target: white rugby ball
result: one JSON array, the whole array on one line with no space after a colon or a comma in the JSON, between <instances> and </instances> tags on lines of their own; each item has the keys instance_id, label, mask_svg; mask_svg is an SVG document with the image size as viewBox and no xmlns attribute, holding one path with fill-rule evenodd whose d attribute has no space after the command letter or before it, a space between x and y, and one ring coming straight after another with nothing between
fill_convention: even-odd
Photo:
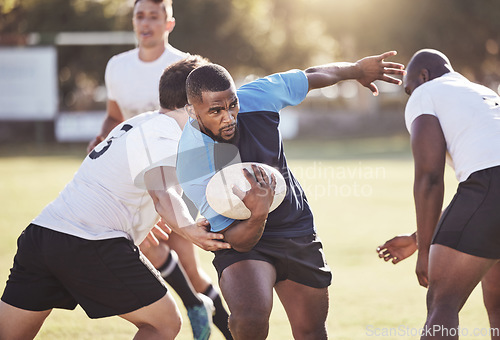
<instances>
[{"instance_id":1,"label":"white rugby ball","mask_svg":"<svg viewBox=\"0 0 500 340\"><path fill-rule=\"evenodd\" d=\"M274 198L269 210L270 212L276 209L282 202L287 192L287 189L284 177L277 169L265 164L254 162L244 162L227 166L215 174L210 180L206 188L206 197L209 204L217 213L226 217L238 220L244 220L250 217L251 213L240 198L233 193L232 188L235 185L243 191L247 191L251 188L250 184L244 175L243 170L245 168L252 174L254 173L251 166L253 164L261 166L266 172L270 179L273 173L276 179L276 185Z\"/></svg>"}]
</instances>

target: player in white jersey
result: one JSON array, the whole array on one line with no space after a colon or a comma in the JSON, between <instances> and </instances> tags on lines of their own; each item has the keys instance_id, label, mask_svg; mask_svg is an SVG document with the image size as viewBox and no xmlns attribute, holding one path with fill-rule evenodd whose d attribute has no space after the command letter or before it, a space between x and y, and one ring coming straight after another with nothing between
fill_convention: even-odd
<instances>
[{"instance_id":1,"label":"player in white jersey","mask_svg":"<svg viewBox=\"0 0 500 340\"><path fill-rule=\"evenodd\" d=\"M158 92L159 79L166 66L186 57L188 54L180 51L167 44L163 53L157 59L150 61L145 61L140 58L139 47L114 56L108 61L105 72L105 80L107 91L109 111L107 119L113 119L117 122L128 119L134 116L147 111L155 110L159 107ZM112 106L117 106L119 110L111 111ZM104 131L104 138L107 131Z\"/></svg>"},{"instance_id":2,"label":"player in white jersey","mask_svg":"<svg viewBox=\"0 0 500 340\"><path fill-rule=\"evenodd\" d=\"M178 50L168 44L168 38L175 25L171 0L136 0L134 6L133 25L139 47L112 57L108 62L105 73L105 79L108 97L107 114L100 133L88 146L88 153L100 142L101 142L116 125L138 114L159 109L158 87L160 77L167 66L189 55ZM207 327L203 325L198 325L201 321L197 309L208 296L212 300L215 307L213 321L227 339L231 337L227 325L228 314L224 308L218 292L213 286L209 277L199 266L197 255L192 243L173 233L168 242L156 241L151 233L145 243L140 246L143 252L177 293L184 303L191 321L191 326L197 328ZM186 201L194 218L198 212L190 202Z\"/></svg>"},{"instance_id":3,"label":"player in white jersey","mask_svg":"<svg viewBox=\"0 0 500 340\"><path fill-rule=\"evenodd\" d=\"M167 66L187 56L187 54L176 49L168 43L169 33L175 28L175 20L173 16L172 0L136 0L134 4L134 10L132 22L138 43L138 47L112 57L106 66L105 79L108 94L107 115L102 126L101 132L94 140L89 143L88 151L90 152L95 146L103 140L114 127L125 120L143 112L159 109L158 90L159 78Z\"/></svg>"},{"instance_id":4,"label":"player in white jersey","mask_svg":"<svg viewBox=\"0 0 500 340\"><path fill-rule=\"evenodd\" d=\"M420 284L428 289L427 298L428 314L423 333L422 339L437 338L458 338L458 315L473 289L481 282L491 328L500 331L500 291L498 284L500 277L500 175L500 99L497 93L483 86L471 82L453 69L447 57L438 50L424 49L415 53L408 65L404 83L406 93L410 95L405 112L406 125L411 135L411 142L415 166L414 194L417 222L417 232L411 235L396 236L377 249L381 258L396 264L418 250L418 256L416 272ZM450 162L460 183L456 194L448 207L441 213L444 190L444 176L445 158ZM446 332L457 336L446 337Z\"/></svg>"},{"instance_id":5,"label":"player in white jersey","mask_svg":"<svg viewBox=\"0 0 500 340\"><path fill-rule=\"evenodd\" d=\"M206 232L206 220L195 223L189 214L181 195L175 174L177 146L183 124L187 118L186 112L171 107L139 115L120 124L85 159L73 178L54 201L47 206L23 232L18 241L18 248L7 284L0 302L0 339L33 339L53 308L74 309L79 303L91 319L118 315L139 327L135 339L157 338L173 339L181 328L181 315L162 278L137 248L160 217L177 232L207 250L228 249L228 245L220 240L223 235ZM196 56L174 64L164 72L165 81L173 87L168 89L170 99L175 89L185 96L184 83L188 73L204 60ZM198 338L208 339L209 333ZM163 226L166 232L170 232L167 226ZM176 78L180 73L184 78Z\"/></svg>"}]
</instances>

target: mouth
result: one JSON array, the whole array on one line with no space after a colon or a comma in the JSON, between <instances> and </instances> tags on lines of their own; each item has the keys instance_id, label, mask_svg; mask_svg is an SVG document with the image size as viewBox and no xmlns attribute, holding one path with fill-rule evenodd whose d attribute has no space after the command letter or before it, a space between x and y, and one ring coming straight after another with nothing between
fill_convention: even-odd
<instances>
[{"instance_id":1,"label":"mouth","mask_svg":"<svg viewBox=\"0 0 500 340\"><path fill-rule=\"evenodd\" d=\"M152 32L150 31L141 31L140 34L141 37L145 38L150 37L152 36Z\"/></svg>"},{"instance_id":2,"label":"mouth","mask_svg":"<svg viewBox=\"0 0 500 340\"><path fill-rule=\"evenodd\" d=\"M233 125L230 125L221 129L221 135L224 137L232 137L234 134L236 130L236 124L231 124Z\"/></svg>"}]
</instances>

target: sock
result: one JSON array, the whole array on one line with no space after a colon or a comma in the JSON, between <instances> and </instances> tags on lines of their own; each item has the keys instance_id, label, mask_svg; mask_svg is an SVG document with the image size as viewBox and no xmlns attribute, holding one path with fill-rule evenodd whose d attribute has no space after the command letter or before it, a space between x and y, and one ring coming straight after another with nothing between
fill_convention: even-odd
<instances>
[{"instance_id":1,"label":"sock","mask_svg":"<svg viewBox=\"0 0 500 340\"><path fill-rule=\"evenodd\" d=\"M178 259L178 256L175 251L171 250L164 264L158 268L162 276L166 281L175 291L178 294L186 308L203 304L202 300L197 295L182 267Z\"/></svg>"},{"instance_id":2,"label":"sock","mask_svg":"<svg viewBox=\"0 0 500 340\"><path fill-rule=\"evenodd\" d=\"M213 323L219 329L226 339L233 339L228 327L228 320L229 316L223 305L219 294L211 284L203 293L203 294L211 298L213 301L215 309L215 312L213 316Z\"/></svg>"}]
</instances>

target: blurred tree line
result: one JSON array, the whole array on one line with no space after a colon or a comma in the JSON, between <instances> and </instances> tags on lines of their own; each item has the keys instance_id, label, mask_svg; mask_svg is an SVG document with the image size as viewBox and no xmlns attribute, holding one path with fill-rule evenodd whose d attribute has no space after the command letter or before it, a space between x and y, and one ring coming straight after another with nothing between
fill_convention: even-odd
<instances>
[{"instance_id":1,"label":"blurred tree line","mask_svg":"<svg viewBox=\"0 0 500 340\"><path fill-rule=\"evenodd\" d=\"M174 0L175 31L170 35L170 43L181 50L202 55L225 66L237 77L252 73L260 75L335 61L354 61L364 56L381 53L387 50L397 50L399 54L392 60L406 63L414 52L422 48L436 48L448 55L455 68L471 79L497 89L500 79L499 47L500 43L500 0L421 0L417 1L403 0L220 0ZM41 33L41 44L50 44L54 35L59 32L78 31L130 31L133 0L4 0L0 5L0 44L9 45L23 44L23 39L16 39L32 32ZM62 107L74 108L74 89L103 85L105 63L112 55L134 47L130 45L115 46L58 46Z\"/></svg>"}]
</instances>

